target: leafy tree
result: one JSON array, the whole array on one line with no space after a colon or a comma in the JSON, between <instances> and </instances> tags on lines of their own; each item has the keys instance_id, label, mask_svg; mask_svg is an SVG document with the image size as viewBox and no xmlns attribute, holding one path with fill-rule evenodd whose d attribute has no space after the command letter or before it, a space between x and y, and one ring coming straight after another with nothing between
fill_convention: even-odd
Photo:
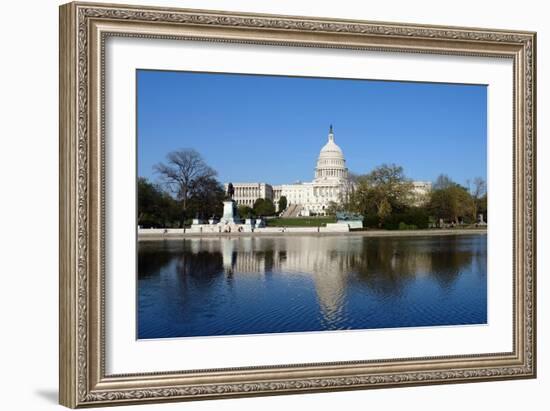
<instances>
[{"instance_id":1,"label":"leafy tree","mask_svg":"<svg viewBox=\"0 0 550 411\"><path fill-rule=\"evenodd\" d=\"M377 214L379 218L379 225L383 225L385 219L391 214L392 210L391 204L390 203L387 198L383 198L377 207Z\"/></svg>"},{"instance_id":2,"label":"leafy tree","mask_svg":"<svg viewBox=\"0 0 550 411\"><path fill-rule=\"evenodd\" d=\"M254 210L250 207L245 205L242 205L238 206L238 212L240 217L243 218L251 218L256 216Z\"/></svg>"},{"instance_id":3,"label":"leafy tree","mask_svg":"<svg viewBox=\"0 0 550 411\"><path fill-rule=\"evenodd\" d=\"M192 195L189 197L187 207L189 217L198 214L204 218L207 218L214 215L220 216L223 212L223 202L225 195L224 187L215 178L209 177L203 177L195 180L191 188Z\"/></svg>"},{"instance_id":4,"label":"leafy tree","mask_svg":"<svg viewBox=\"0 0 550 411\"><path fill-rule=\"evenodd\" d=\"M467 189L456 183L448 176L444 174L439 176L433 185L430 193L426 195L428 201L420 203L415 195L412 183L406 177L401 166L384 164L364 175L354 175L352 188L347 196L341 204L346 211L358 212L364 216L364 226L389 229L410 228L428 228L430 222L440 218L444 220L458 223L462 221L476 221L478 213L483 213L486 217L487 207L486 182L479 177L473 180L473 187Z\"/></svg>"},{"instance_id":5,"label":"leafy tree","mask_svg":"<svg viewBox=\"0 0 550 411\"><path fill-rule=\"evenodd\" d=\"M268 199L266 199L258 198L255 202L253 206L253 210L256 216L270 216L275 214L275 207L272 201Z\"/></svg>"},{"instance_id":6,"label":"leafy tree","mask_svg":"<svg viewBox=\"0 0 550 411\"><path fill-rule=\"evenodd\" d=\"M366 216L371 216L376 215L378 218L378 225L382 226L384 219L388 217L392 212L401 212L411 206L414 198L412 184L406 177L404 173L403 168L394 164L384 164L372 170L369 174L355 177L356 181L354 188L348 196L348 200L344 207L349 211L357 212Z\"/></svg>"},{"instance_id":7,"label":"leafy tree","mask_svg":"<svg viewBox=\"0 0 550 411\"><path fill-rule=\"evenodd\" d=\"M200 197L202 188L202 184L210 184L216 175L216 171L207 165L200 154L196 151L192 149L181 149L181 150L169 152L167 156L167 163L159 163L153 167L155 172L159 174L163 183L176 197L181 203L181 207L184 218L188 216L188 203L193 196Z\"/></svg>"},{"instance_id":8,"label":"leafy tree","mask_svg":"<svg viewBox=\"0 0 550 411\"><path fill-rule=\"evenodd\" d=\"M281 196L278 201L278 211L281 212L285 210L286 209L288 204L286 196Z\"/></svg>"},{"instance_id":9,"label":"leafy tree","mask_svg":"<svg viewBox=\"0 0 550 411\"><path fill-rule=\"evenodd\" d=\"M137 182L138 200L138 213L137 217L139 225L143 227L167 227L178 221L178 205L176 200L168 193L163 190L160 186L152 184L146 178L140 177Z\"/></svg>"},{"instance_id":10,"label":"leafy tree","mask_svg":"<svg viewBox=\"0 0 550 411\"><path fill-rule=\"evenodd\" d=\"M155 203L156 204L160 195L160 190L152 184L145 178L139 177L137 182L138 202L138 223L143 222L147 215L152 215L154 212Z\"/></svg>"},{"instance_id":11,"label":"leafy tree","mask_svg":"<svg viewBox=\"0 0 550 411\"><path fill-rule=\"evenodd\" d=\"M392 209L398 210L405 208L409 205L412 195L413 188L412 184L406 177L402 167L394 164L389 165L384 164L371 171L366 177L367 181L374 192L374 196L377 208L378 210L384 202L388 202ZM383 207L387 209L386 205Z\"/></svg>"},{"instance_id":12,"label":"leafy tree","mask_svg":"<svg viewBox=\"0 0 550 411\"><path fill-rule=\"evenodd\" d=\"M472 217L472 212L474 205L473 199L465 188L455 183L445 188L433 190L430 197L429 208L431 212L436 218L454 222L458 224L461 219Z\"/></svg>"},{"instance_id":13,"label":"leafy tree","mask_svg":"<svg viewBox=\"0 0 550 411\"><path fill-rule=\"evenodd\" d=\"M430 220L428 210L424 206L410 207L407 211L399 213L393 213L384 220L382 227L385 229L393 230L398 229L425 229L429 227Z\"/></svg>"},{"instance_id":14,"label":"leafy tree","mask_svg":"<svg viewBox=\"0 0 550 411\"><path fill-rule=\"evenodd\" d=\"M333 201L330 201L327 205L326 209L325 210L326 214L329 215L334 216L337 212L342 211L342 206L339 204Z\"/></svg>"}]
</instances>

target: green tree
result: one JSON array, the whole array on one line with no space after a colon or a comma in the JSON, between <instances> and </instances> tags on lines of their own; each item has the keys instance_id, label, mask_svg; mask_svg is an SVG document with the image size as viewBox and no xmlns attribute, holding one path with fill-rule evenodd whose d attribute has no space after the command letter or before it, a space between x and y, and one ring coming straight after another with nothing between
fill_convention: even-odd
<instances>
[{"instance_id":1,"label":"green tree","mask_svg":"<svg viewBox=\"0 0 550 411\"><path fill-rule=\"evenodd\" d=\"M383 198L377 207L377 215L379 219L379 225L382 226L386 218L390 215L392 211L392 207L390 203L387 198Z\"/></svg>"},{"instance_id":2,"label":"green tree","mask_svg":"<svg viewBox=\"0 0 550 411\"><path fill-rule=\"evenodd\" d=\"M250 207L245 205L241 205L239 206L238 207L238 212L240 217L243 218L249 218L255 217L255 213L253 209Z\"/></svg>"},{"instance_id":3,"label":"green tree","mask_svg":"<svg viewBox=\"0 0 550 411\"><path fill-rule=\"evenodd\" d=\"M274 204L271 200L267 199L258 198L255 202L253 206L253 210L256 216L271 216L275 214L275 208Z\"/></svg>"},{"instance_id":4,"label":"green tree","mask_svg":"<svg viewBox=\"0 0 550 411\"><path fill-rule=\"evenodd\" d=\"M223 212L223 202L225 195L224 187L215 178L209 177L203 177L195 180L191 190L192 195L189 197L187 206L188 212L188 216L192 216L198 214L204 218L208 218L212 216L220 216Z\"/></svg>"},{"instance_id":5,"label":"green tree","mask_svg":"<svg viewBox=\"0 0 550 411\"><path fill-rule=\"evenodd\" d=\"M374 192L372 196L375 202L377 210L382 206L382 203L386 202L390 205L392 210L400 210L410 205L413 189L412 183L406 177L403 168L394 164L383 164L370 172L366 177L367 183ZM387 208L386 204L384 207Z\"/></svg>"},{"instance_id":6,"label":"green tree","mask_svg":"<svg viewBox=\"0 0 550 411\"><path fill-rule=\"evenodd\" d=\"M337 203L333 201L330 201L327 205L326 209L325 210L326 214L329 215L333 216L336 215L337 212L342 211L342 207Z\"/></svg>"},{"instance_id":7,"label":"green tree","mask_svg":"<svg viewBox=\"0 0 550 411\"><path fill-rule=\"evenodd\" d=\"M384 220L382 227L385 229L393 230L398 229L425 229L429 228L430 218L427 208L423 206L417 206L415 207L411 207L404 212L398 213L393 213Z\"/></svg>"},{"instance_id":8,"label":"green tree","mask_svg":"<svg viewBox=\"0 0 550 411\"><path fill-rule=\"evenodd\" d=\"M168 193L163 190L160 186L152 184L146 178L140 177L137 182L138 202L138 216L137 214L138 225L145 227L167 227L171 226L178 221L178 205L176 200Z\"/></svg>"},{"instance_id":9,"label":"green tree","mask_svg":"<svg viewBox=\"0 0 550 411\"><path fill-rule=\"evenodd\" d=\"M286 209L288 204L286 196L281 196L278 201L278 211L281 212L285 210Z\"/></svg>"},{"instance_id":10,"label":"green tree","mask_svg":"<svg viewBox=\"0 0 550 411\"><path fill-rule=\"evenodd\" d=\"M393 212L402 212L411 206L414 198L412 184L406 177L404 173L403 168L394 164L383 164L365 175L355 177L356 182L354 188L348 196L348 200L346 206L347 211L357 212L371 219L373 215L378 217L378 226L381 226L384 220Z\"/></svg>"},{"instance_id":11,"label":"green tree","mask_svg":"<svg viewBox=\"0 0 550 411\"><path fill-rule=\"evenodd\" d=\"M466 218L471 218L474 207L474 202L471 196L465 188L455 183L445 188L437 189L432 191L430 201L428 207L430 211L437 219L441 219L458 223Z\"/></svg>"},{"instance_id":12,"label":"green tree","mask_svg":"<svg viewBox=\"0 0 550 411\"><path fill-rule=\"evenodd\" d=\"M137 182L138 202L138 224L142 224L146 220L148 215L152 215L154 212L154 208L160 194L158 189L145 178L139 177Z\"/></svg>"}]
</instances>

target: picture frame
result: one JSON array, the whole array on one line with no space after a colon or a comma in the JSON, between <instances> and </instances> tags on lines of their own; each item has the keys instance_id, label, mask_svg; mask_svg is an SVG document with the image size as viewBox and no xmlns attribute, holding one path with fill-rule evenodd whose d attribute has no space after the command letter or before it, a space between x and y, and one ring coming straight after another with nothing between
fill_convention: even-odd
<instances>
[{"instance_id":1,"label":"picture frame","mask_svg":"<svg viewBox=\"0 0 550 411\"><path fill-rule=\"evenodd\" d=\"M536 378L536 34L532 32L285 16L73 2L60 7L60 339L60 403L71 408L139 403L285 394L528 378ZM113 37L177 41L200 41L227 44L387 52L419 56L440 55L506 59L513 62L513 78L509 80L513 90L513 205L513 278L512 351L465 355L418 356L334 362L273 364L266 358L263 366L194 369L109 375L106 371L106 267L106 188L106 158L109 154L105 141L105 104L108 85L105 79L106 41Z\"/></svg>"}]
</instances>

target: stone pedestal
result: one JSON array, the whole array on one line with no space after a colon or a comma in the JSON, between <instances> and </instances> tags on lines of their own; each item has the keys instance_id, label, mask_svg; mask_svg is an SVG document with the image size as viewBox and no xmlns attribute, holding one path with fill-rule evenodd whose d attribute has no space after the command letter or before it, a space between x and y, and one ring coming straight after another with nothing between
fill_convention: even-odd
<instances>
[{"instance_id":1,"label":"stone pedestal","mask_svg":"<svg viewBox=\"0 0 550 411\"><path fill-rule=\"evenodd\" d=\"M238 214L236 202L232 200L226 200L223 202L224 206L223 211L223 215L220 221L222 223L227 223L240 224L240 219Z\"/></svg>"},{"instance_id":2,"label":"stone pedestal","mask_svg":"<svg viewBox=\"0 0 550 411\"><path fill-rule=\"evenodd\" d=\"M484 221L483 217L483 214L478 214L478 217L477 226L485 226L488 224Z\"/></svg>"},{"instance_id":3,"label":"stone pedestal","mask_svg":"<svg viewBox=\"0 0 550 411\"><path fill-rule=\"evenodd\" d=\"M248 218L246 218L243 225L241 227L242 232L253 232L255 228L254 221L254 219Z\"/></svg>"}]
</instances>

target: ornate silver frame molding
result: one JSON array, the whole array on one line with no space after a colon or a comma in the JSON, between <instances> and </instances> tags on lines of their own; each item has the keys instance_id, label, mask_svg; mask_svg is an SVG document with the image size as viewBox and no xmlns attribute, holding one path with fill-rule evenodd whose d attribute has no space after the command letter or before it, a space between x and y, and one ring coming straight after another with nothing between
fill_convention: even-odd
<instances>
[{"instance_id":1,"label":"ornate silver frame molding","mask_svg":"<svg viewBox=\"0 0 550 411\"><path fill-rule=\"evenodd\" d=\"M535 167L536 155L535 134L536 34L526 32L320 19L313 18L82 3L71 3L60 7L60 363L60 403L69 407L94 406L158 401L232 397L238 396L465 382L518 378L533 378L536 374L536 309L535 286L536 258ZM487 56L513 59L514 65L514 275L514 352L478 355L260 367L216 370L180 371L134 375L106 375L104 364L104 177L104 43L108 36L119 36L246 43L268 45L342 48L413 53Z\"/></svg>"}]
</instances>

